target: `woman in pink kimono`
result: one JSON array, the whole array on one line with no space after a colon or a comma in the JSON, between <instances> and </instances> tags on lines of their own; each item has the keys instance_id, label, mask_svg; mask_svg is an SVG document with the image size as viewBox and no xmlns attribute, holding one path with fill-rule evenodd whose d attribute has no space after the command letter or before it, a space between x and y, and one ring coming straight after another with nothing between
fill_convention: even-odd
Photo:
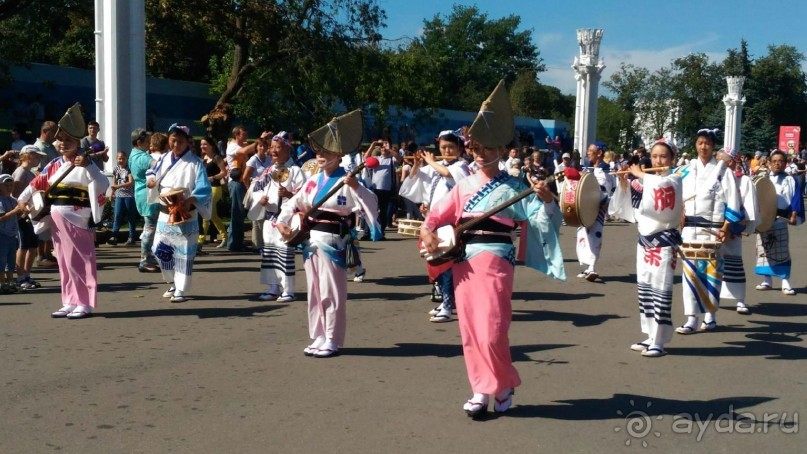
<instances>
[{"instance_id":1,"label":"woman in pink kimono","mask_svg":"<svg viewBox=\"0 0 807 454\"><path fill-rule=\"evenodd\" d=\"M317 163L321 172L312 176L294 196L283 204L275 224L276 229L286 239L291 234L290 225L293 217L306 212L315 204L322 202L320 208L305 220L311 226L310 238L303 243L303 254L307 283L309 334L313 342L304 349L304 355L322 358L334 356L343 345L346 333L347 275L348 255L352 250L353 236L347 220L360 210L364 212L373 242L383 236L376 217L378 212L376 196L340 167L341 157L349 150L358 146L361 136L361 111L354 111L332 121L309 136L316 153ZM327 200L323 197L344 179L344 185ZM351 135L359 137L355 142L346 138ZM329 140L340 136L341 144Z\"/></svg>"},{"instance_id":2,"label":"woman in pink kimono","mask_svg":"<svg viewBox=\"0 0 807 454\"><path fill-rule=\"evenodd\" d=\"M97 274L94 238L95 226L101 219L106 190L109 184L108 179L90 159L79 153L80 141L86 131L79 104L74 104L59 122L57 136L60 140L60 156L45 166L41 172L21 194L18 201L25 208L36 191L50 191L51 215L43 219L43 223L50 226L60 274L62 308L51 314L53 318L79 319L89 317L97 305Z\"/></svg>"},{"instance_id":3,"label":"woman in pink kimono","mask_svg":"<svg viewBox=\"0 0 807 454\"><path fill-rule=\"evenodd\" d=\"M534 193L483 221L462 236L465 246L463 255L453 264L452 271L464 357L473 395L462 407L469 416L476 417L487 412L490 396L494 396L494 411L505 412L512 406L514 388L522 384L519 375L512 363L508 334L511 318L511 300L514 275L515 253L512 234L517 221L527 220L528 244L537 245L526 252L526 264L560 280L566 280L558 234L562 218L548 185L538 181L532 189ZM475 123L469 130L471 149L478 172L458 182L451 192L432 207L421 228L420 238L427 253L433 253L440 248L440 240L435 232L439 227L459 224L483 213L517 195L529 187L522 181L499 169L499 161L512 137L512 119L509 100L501 82L489 99L484 103Z\"/></svg>"}]
</instances>

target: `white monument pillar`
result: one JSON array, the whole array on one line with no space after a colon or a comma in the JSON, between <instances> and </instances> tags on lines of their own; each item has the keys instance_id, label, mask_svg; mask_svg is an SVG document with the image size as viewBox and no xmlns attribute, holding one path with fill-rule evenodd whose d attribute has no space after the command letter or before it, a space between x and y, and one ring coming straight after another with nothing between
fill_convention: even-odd
<instances>
[{"instance_id":1,"label":"white monument pillar","mask_svg":"<svg viewBox=\"0 0 807 454\"><path fill-rule=\"evenodd\" d=\"M572 66L575 72L575 77L577 81L577 90L574 137L574 148L580 151L583 156L588 146L596 140L598 89L602 71L605 67L603 60L598 56L603 33L603 29L577 29L577 36L580 49L580 55L576 57Z\"/></svg>"},{"instance_id":2,"label":"white monument pillar","mask_svg":"<svg viewBox=\"0 0 807 454\"><path fill-rule=\"evenodd\" d=\"M745 78L741 76L737 77L726 77L728 88L728 94L723 97L723 101L726 109L725 125L724 130L724 148L727 150L736 150L740 149L741 143L741 134L742 112L746 99L742 94L742 90Z\"/></svg>"},{"instance_id":3,"label":"white monument pillar","mask_svg":"<svg viewBox=\"0 0 807 454\"><path fill-rule=\"evenodd\" d=\"M145 65L145 7L144 0L95 0L96 54L96 116L101 126L100 136L109 147L110 151L105 170L111 171L115 164L117 151L123 150L127 152L131 149L131 133L133 129L145 126L146 114Z\"/></svg>"}]
</instances>

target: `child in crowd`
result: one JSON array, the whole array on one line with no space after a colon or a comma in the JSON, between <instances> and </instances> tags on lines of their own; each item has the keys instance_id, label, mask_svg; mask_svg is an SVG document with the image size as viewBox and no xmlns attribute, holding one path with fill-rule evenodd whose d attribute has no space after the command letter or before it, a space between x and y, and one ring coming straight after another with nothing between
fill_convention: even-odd
<instances>
[{"instance_id":1,"label":"child in crowd","mask_svg":"<svg viewBox=\"0 0 807 454\"><path fill-rule=\"evenodd\" d=\"M125 152L119 151L117 155L117 165L113 171L114 179L115 183L111 185L113 191L114 207L114 220L111 237L108 242L111 245L117 245L117 237L121 224L124 220L128 220L129 232L129 239L124 245L131 246L135 244L136 223L137 215L134 199L134 195L133 191L134 181L128 166L128 158Z\"/></svg>"},{"instance_id":2,"label":"child in crowd","mask_svg":"<svg viewBox=\"0 0 807 454\"><path fill-rule=\"evenodd\" d=\"M17 292L18 289L14 281L14 274L16 266L16 256L18 244L18 231L17 216L20 210L17 206L17 200L12 197L13 183L13 178L7 174L2 174L0 177L0 271L2 274L0 277L0 293L10 293Z\"/></svg>"},{"instance_id":3,"label":"child in crowd","mask_svg":"<svg viewBox=\"0 0 807 454\"><path fill-rule=\"evenodd\" d=\"M18 278L17 285L20 289L29 290L41 287L42 286L31 278L31 271L33 263L36 257L39 240L35 232L33 223L27 215L18 219L19 243L16 259L16 265ZM47 156L34 145L25 145L20 152L19 166L12 175L14 181L12 195L16 199L35 177L32 169L39 166L42 156Z\"/></svg>"}]
</instances>

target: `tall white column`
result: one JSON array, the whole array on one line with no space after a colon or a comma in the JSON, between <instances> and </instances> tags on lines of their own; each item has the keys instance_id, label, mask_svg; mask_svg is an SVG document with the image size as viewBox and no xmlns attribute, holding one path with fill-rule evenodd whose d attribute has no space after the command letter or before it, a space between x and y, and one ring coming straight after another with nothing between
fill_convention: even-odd
<instances>
[{"instance_id":1,"label":"tall white column","mask_svg":"<svg viewBox=\"0 0 807 454\"><path fill-rule=\"evenodd\" d=\"M723 101L726 109L726 114L724 130L724 148L727 150L736 150L740 149L741 143L741 134L742 112L746 99L742 94L745 77L739 76L737 77L726 77L728 88L728 94L723 97Z\"/></svg>"},{"instance_id":2,"label":"tall white column","mask_svg":"<svg viewBox=\"0 0 807 454\"><path fill-rule=\"evenodd\" d=\"M101 126L100 136L110 148L110 158L106 165L106 170L111 171L115 164L115 153L122 150L128 152L131 148L131 131L137 127L145 127L146 111L145 68L145 9L144 0L95 0L96 34L96 115Z\"/></svg>"},{"instance_id":3,"label":"tall white column","mask_svg":"<svg viewBox=\"0 0 807 454\"><path fill-rule=\"evenodd\" d=\"M589 144L593 143L596 138L598 91L601 74L605 66L603 60L598 56L603 33L603 29L577 29L577 36L581 54L575 58L572 68L575 72L575 77L577 81L577 93L575 119L574 148L584 153Z\"/></svg>"}]
</instances>

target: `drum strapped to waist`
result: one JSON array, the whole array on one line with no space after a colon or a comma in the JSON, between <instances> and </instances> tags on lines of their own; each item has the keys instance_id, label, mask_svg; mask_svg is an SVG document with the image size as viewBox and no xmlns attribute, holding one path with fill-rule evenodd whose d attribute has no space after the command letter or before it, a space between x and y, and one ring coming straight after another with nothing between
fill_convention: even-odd
<instances>
[{"instance_id":1,"label":"drum strapped to waist","mask_svg":"<svg viewBox=\"0 0 807 454\"><path fill-rule=\"evenodd\" d=\"M680 247L682 255L687 259L696 260L716 260L717 258L718 250L722 244L718 241L703 241L695 240L687 241L685 240Z\"/></svg>"},{"instance_id":2,"label":"drum strapped to waist","mask_svg":"<svg viewBox=\"0 0 807 454\"><path fill-rule=\"evenodd\" d=\"M408 219L398 219L398 234L404 236L419 237L420 233L420 229L422 225L423 221Z\"/></svg>"},{"instance_id":3,"label":"drum strapped to waist","mask_svg":"<svg viewBox=\"0 0 807 454\"><path fill-rule=\"evenodd\" d=\"M753 179L753 183L757 194L757 205L759 209L760 219L755 231L762 233L766 232L772 228L777 216L777 201L776 188L769 178L764 176L758 176ZM790 217L789 213L784 217Z\"/></svg>"},{"instance_id":4,"label":"drum strapped to waist","mask_svg":"<svg viewBox=\"0 0 807 454\"><path fill-rule=\"evenodd\" d=\"M185 198L183 189L176 188L160 194L160 198L166 205L160 204L160 212L168 214L169 218L167 222L168 225L176 225L195 219L190 212L196 208L192 206L186 211L184 207Z\"/></svg>"},{"instance_id":5,"label":"drum strapped to waist","mask_svg":"<svg viewBox=\"0 0 807 454\"><path fill-rule=\"evenodd\" d=\"M588 228L592 226L596 221L600 206L601 200L600 187L594 175L590 174L583 174L579 180L565 179L561 187L560 194L560 206L562 214L567 225L579 227L580 226Z\"/></svg>"}]
</instances>

